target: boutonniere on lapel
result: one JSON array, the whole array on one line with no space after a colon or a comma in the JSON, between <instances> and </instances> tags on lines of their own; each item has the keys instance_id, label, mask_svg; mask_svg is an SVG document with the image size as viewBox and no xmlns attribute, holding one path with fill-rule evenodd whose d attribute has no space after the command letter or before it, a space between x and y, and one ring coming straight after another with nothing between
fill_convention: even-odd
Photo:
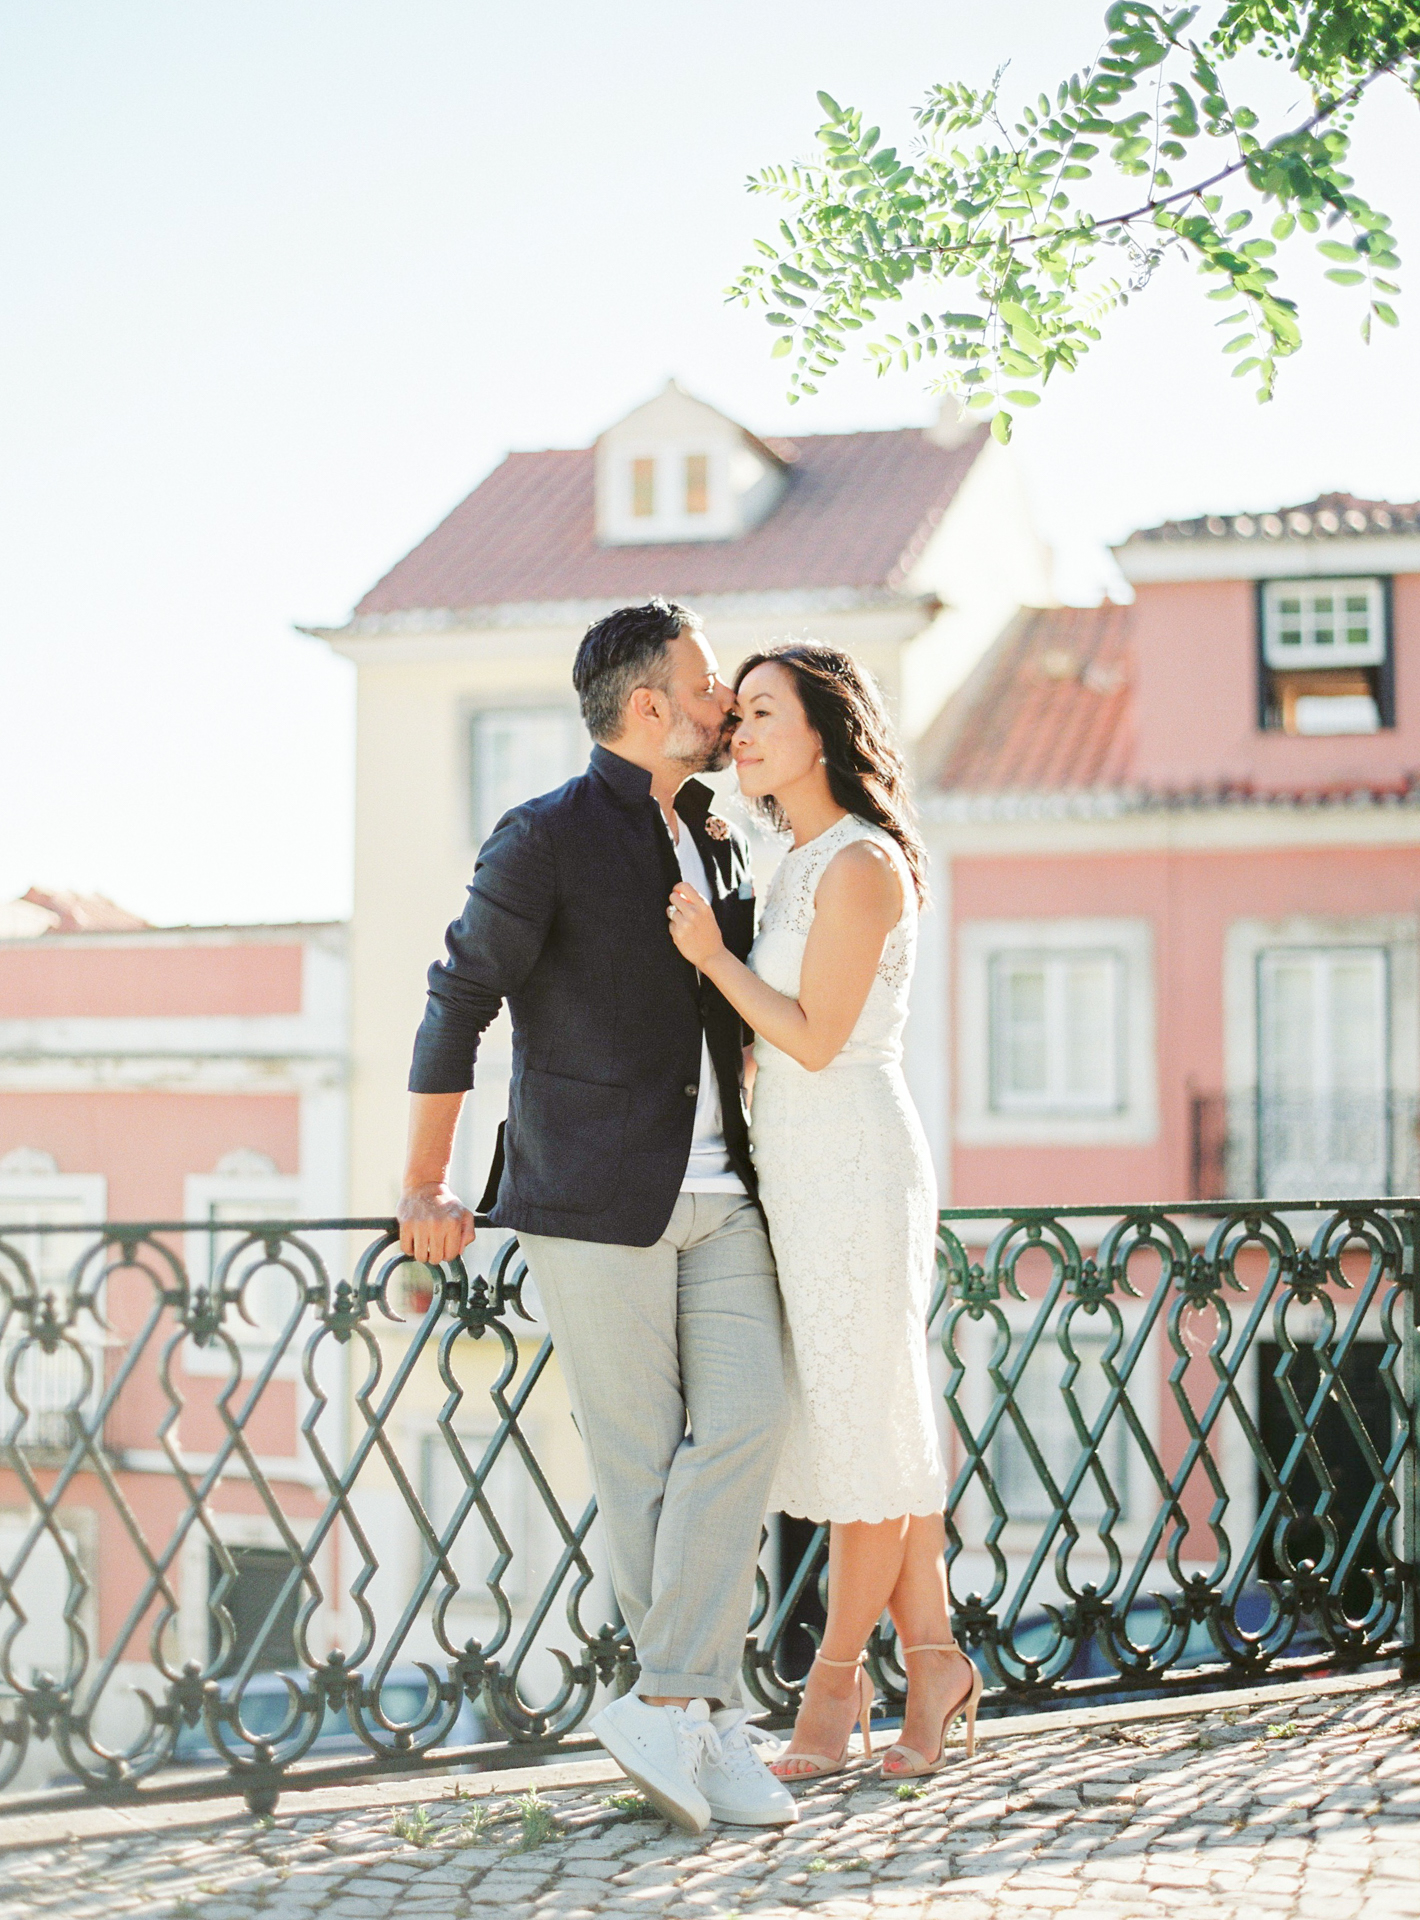
<instances>
[{"instance_id":1,"label":"boutonniere on lapel","mask_svg":"<svg viewBox=\"0 0 1420 1920\"><path fill-rule=\"evenodd\" d=\"M730 830L727 822L723 819L708 813L704 822L704 832L709 839L717 841L727 841L730 836Z\"/></svg>"}]
</instances>

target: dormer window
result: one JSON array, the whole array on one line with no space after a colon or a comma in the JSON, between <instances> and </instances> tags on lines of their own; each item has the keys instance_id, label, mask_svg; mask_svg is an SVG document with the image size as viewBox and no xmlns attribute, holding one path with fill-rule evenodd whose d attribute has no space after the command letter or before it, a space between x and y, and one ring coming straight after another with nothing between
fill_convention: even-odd
<instances>
[{"instance_id":1,"label":"dormer window","mask_svg":"<svg viewBox=\"0 0 1420 1920\"><path fill-rule=\"evenodd\" d=\"M757 439L744 428L670 382L660 394L609 429L598 440L596 452L596 538L603 545L726 541L744 537L774 511L789 484L790 459Z\"/></svg>"},{"instance_id":2,"label":"dormer window","mask_svg":"<svg viewBox=\"0 0 1420 1920\"><path fill-rule=\"evenodd\" d=\"M1387 600L1383 581L1375 577L1266 581L1261 592L1263 698L1263 725L1268 729L1303 735L1365 734L1392 723L1388 661Z\"/></svg>"},{"instance_id":3,"label":"dormer window","mask_svg":"<svg viewBox=\"0 0 1420 1920\"><path fill-rule=\"evenodd\" d=\"M649 448L643 443L621 451L612 468L620 501L620 525L614 513L601 525L602 538L613 532L633 542L673 541L725 537L735 530L732 461L729 453L672 444Z\"/></svg>"}]
</instances>

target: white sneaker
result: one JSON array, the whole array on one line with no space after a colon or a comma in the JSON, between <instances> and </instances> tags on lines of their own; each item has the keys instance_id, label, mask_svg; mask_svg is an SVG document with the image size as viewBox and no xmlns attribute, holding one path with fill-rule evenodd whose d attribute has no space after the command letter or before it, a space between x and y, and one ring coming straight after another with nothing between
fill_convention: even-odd
<instances>
[{"instance_id":1,"label":"white sneaker","mask_svg":"<svg viewBox=\"0 0 1420 1920\"><path fill-rule=\"evenodd\" d=\"M719 1738L719 1753L707 1752L701 1767L699 1783L714 1817L729 1823L756 1826L785 1825L797 1822L797 1806L787 1787L769 1771L756 1749L746 1710L726 1708L711 1714L711 1723Z\"/></svg>"},{"instance_id":2,"label":"white sneaker","mask_svg":"<svg viewBox=\"0 0 1420 1920\"><path fill-rule=\"evenodd\" d=\"M712 1808L697 1782L707 1753L718 1753L720 1744L705 1699L692 1700L687 1708L652 1706L630 1693L615 1699L593 1718L591 1726L604 1748L654 1805L679 1826L693 1833L703 1832L710 1822Z\"/></svg>"}]
</instances>

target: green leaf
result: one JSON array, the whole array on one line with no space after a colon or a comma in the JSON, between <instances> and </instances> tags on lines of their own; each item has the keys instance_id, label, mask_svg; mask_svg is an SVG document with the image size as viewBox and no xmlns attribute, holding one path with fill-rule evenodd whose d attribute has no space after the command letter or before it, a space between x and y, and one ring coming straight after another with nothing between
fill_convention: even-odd
<instances>
[{"instance_id":1,"label":"green leaf","mask_svg":"<svg viewBox=\"0 0 1420 1920\"><path fill-rule=\"evenodd\" d=\"M1035 392L1027 390L1010 390L1005 394L1007 399L1018 405L1028 407L1038 405L1041 399L1041 395Z\"/></svg>"},{"instance_id":2,"label":"green leaf","mask_svg":"<svg viewBox=\"0 0 1420 1920\"><path fill-rule=\"evenodd\" d=\"M1398 317L1394 309L1384 302L1373 302L1372 310L1381 321L1388 326L1396 328L1399 324Z\"/></svg>"},{"instance_id":3,"label":"green leaf","mask_svg":"<svg viewBox=\"0 0 1420 1920\"><path fill-rule=\"evenodd\" d=\"M1349 286L1362 283L1365 279L1365 274L1357 270L1338 268L1327 269L1324 276L1327 280L1343 286Z\"/></svg>"},{"instance_id":4,"label":"green leaf","mask_svg":"<svg viewBox=\"0 0 1420 1920\"><path fill-rule=\"evenodd\" d=\"M771 349L771 357L778 358L787 356L792 350L794 342L791 334L781 334L774 342Z\"/></svg>"},{"instance_id":5,"label":"green leaf","mask_svg":"<svg viewBox=\"0 0 1420 1920\"><path fill-rule=\"evenodd\" d=\"M1039 329L1036 321L1030 313L1016 302L1001 301L998 308L1001 317L1014 335L1019 336L1027 351L1041 344Z\"/></svg>"},{"instance_id":6,"label":"green leaf","mask_svg":"<svg viewBox=\"0 0 1420 1920\"><path fill-rule=\"evenodd\" d=\"M1330 259L1343 262L1354 262L1357 257L1357 249L1344 243L1333 241L1318 242L1318 251L1324 256Z\"/></svg>"},{"instance_id":7,"label":"green leaf","mask_svg":"<svg viewBox=\"0 0 1420 1920\"><path fill-rule=\"evenodd\" d=\"M841 121L844 117L843 110L829 93L823 90L818 90L817 95L818 102L825 113L834 121Z\"/></svg>"},{"instance_id":8,"label":"green leaf","mask_svg":"<svg viewBox=\"0 0 1420 1920\"><path fill-rule=\"evenodd\" d=\"M1008 444L1011 438L1012 427L1011 416L1004 411L998 411L991 420L991 432L994 439L1002 445Z\"/></svg>"}]
</instances>

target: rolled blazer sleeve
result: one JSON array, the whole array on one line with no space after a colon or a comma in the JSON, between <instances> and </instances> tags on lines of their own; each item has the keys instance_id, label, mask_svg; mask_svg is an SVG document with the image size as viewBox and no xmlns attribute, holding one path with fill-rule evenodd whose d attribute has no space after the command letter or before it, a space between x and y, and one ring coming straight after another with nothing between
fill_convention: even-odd
<instances>
[{"instance_id":1,"label":"rolled blazer sleeve","mask_svg":"<svg viewBox=\"0 0 1420 1920\"><path fill-rule=\"evenodd\" d=\"M481 850L463 913L446 931L446 957L429 968L427 1008L416 1036L409 1082L409 1091L424 1093L466 1092L471 1086L479 1042L507 996L521 986L545 947L556 904L555 864L546 829L535 813L523 806L504 816Z\"/></svg>"}]
</instances>

